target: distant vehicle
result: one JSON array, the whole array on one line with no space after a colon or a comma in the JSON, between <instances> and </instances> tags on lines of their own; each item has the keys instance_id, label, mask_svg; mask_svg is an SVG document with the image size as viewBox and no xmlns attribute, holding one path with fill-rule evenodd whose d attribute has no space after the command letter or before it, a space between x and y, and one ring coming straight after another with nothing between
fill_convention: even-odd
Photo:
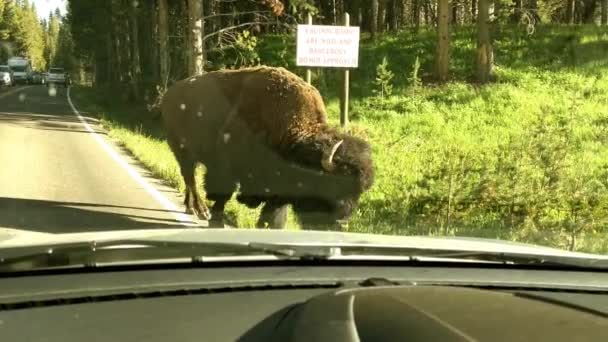
<instances>
[{"instance_id":1,"label":"distant vehicle","mask_svg":"<svg viewBox=\"0 0 608 342\"><path fill-rule=\"evenodd\" d=\"M13 78L13 73L9 66L7 65L0 65L0 85L5 86L12 86L14 85Z\"/></svg>"},{"instance_id":2,"label":"distant vehicle","mask_svg":"<svg viewBox=\"0 0 608 342\"><path fill-rule=\"evenodd\" d=\"M54 84L61 84L65 87L69 86L68 85L68 77L67 79L65 69L61 68L54 67L49 69L46 82L47 86Z\"/></svg>"},{"instance_id":3,"label":"distant vehicle","mask_svg":"<svg viewBox=\"0 0 608 342\"><path fill-rule=\"evenodd\" d=\"M43 73L39 72L34 72L32 73L31 82L34 84L45 84L46 82Z\"/></svg>"},{"instance_id":4,"label":"distant vehicle","mask_svg":"<svg viewBox=\"0 0 608 342\"><path fill-rule=\"evenodd\" d=\"M15 84L22 83L28 84L31 80L32 67L29 59L22 57L13 57L8 59L8 65L13 72L13 80Z\"/></svg>"}]
</instances>

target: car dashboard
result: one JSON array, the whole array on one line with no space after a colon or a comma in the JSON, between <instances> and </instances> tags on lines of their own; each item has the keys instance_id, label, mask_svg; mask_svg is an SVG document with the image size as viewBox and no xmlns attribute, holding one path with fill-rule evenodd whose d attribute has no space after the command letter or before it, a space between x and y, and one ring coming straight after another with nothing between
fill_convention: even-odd
<instances>
[{"instance_id":1,"label":"car dashboard","mask_svg":"<svg viewBox=\"0 0 608 342\"><path fill-rule=\"evenodd\" d=\"M563 270L541 270L492 267L351 266L311 265L259 265L251 267L234 265L229 267L199 267L95 270L86 272L4 275L0 283L0 335L4 341L269 341L592 341L602 341L608 328L608 275L604 273Z\"/></svg>"}]
</instances>

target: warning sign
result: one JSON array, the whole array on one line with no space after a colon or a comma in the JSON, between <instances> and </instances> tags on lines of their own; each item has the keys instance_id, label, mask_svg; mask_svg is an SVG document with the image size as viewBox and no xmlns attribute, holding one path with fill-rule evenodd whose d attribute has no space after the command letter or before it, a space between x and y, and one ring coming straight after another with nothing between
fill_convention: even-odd
<instances>
[{"instance_id":1,"label":"warning sign","mask_svg":"<svg viewBox=\"0 0 608 342\"><path fill-rule=\"evenodd\" d=\"M331 67L354 68L358 67L359 43L360 32L359 27L335 26L309 25L298 25L297 36L297 59L296 64L299 66L324 67Z\"/></svg>"}]
</instances>

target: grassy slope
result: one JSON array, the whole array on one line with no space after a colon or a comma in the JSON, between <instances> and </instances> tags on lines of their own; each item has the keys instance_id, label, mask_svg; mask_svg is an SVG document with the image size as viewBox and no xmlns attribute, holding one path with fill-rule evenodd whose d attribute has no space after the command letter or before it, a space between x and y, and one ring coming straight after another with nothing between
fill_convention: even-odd
<instances>
[{"instance_id":1,"label":"grassy slope","mask_svg":"<svg viewBox=\"0 0 608 342\"><path fill-rule=\"evenodd\" d=\"M408 82L416 54L421 57L422 67L420 76L424 78L432 68L433 32L421 32L416 35L406 32L385 37L373 44L366 42L362 44L361 67L353 73L352 133L368 138L374 148L377 179L374 188L364 195L360 208L351 221L349 229L355 231L395 234L460 235L502 238L597 252L608 252L606 221L608 215L608 150L605 140L608 122L608 34L593 28L554 28L539 28L535 36L529 37L516 29L505 29L498 33L496 45L497 82L481 88L466 81L472 70L474 30L464 27L455 33L452 64L454 81L444 86L410 87ZM89 89L81 88L74 92L77 104L87 106L87 110L104 114L104 124L110 128L110 135L120 141L154 172L175 187L183 187L178 170L156 122L143 111L117 107ZM396 77L394 96L384 99L371 97L370 85L376 66L386 54ZM268 37L260 47L263 63L290 66L292 48L287 45L283 51L280 37ZM316 73L315 83L326 95L330 120L337 125L338 104L331 90L338 88L338 74L330 72ZM255 221L256 211L246 209L232 201L227 208L239 225L251 227Z\"/></svg>"}]
</instances>

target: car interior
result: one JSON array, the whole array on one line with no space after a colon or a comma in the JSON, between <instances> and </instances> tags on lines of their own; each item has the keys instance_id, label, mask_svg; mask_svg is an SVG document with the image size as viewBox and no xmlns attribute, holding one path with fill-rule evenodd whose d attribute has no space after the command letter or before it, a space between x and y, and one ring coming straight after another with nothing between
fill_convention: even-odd
<instances>
[{"instance_id":1,"label":"car interior","mask_svg":"<svg viewBox=\"0 0 608 342\"><path fill-rule=\"evenodd\" d=\"M132 268L100 268L84 272L23 272L0 280L0 331L4 341L294 341L602 341L608 329L608 274L565 269L541 270L497 266L437 265L430 267L394 264L340 265L311 262L304 265L281 264L179 266Z\"/></svg>"}]
</instances>

